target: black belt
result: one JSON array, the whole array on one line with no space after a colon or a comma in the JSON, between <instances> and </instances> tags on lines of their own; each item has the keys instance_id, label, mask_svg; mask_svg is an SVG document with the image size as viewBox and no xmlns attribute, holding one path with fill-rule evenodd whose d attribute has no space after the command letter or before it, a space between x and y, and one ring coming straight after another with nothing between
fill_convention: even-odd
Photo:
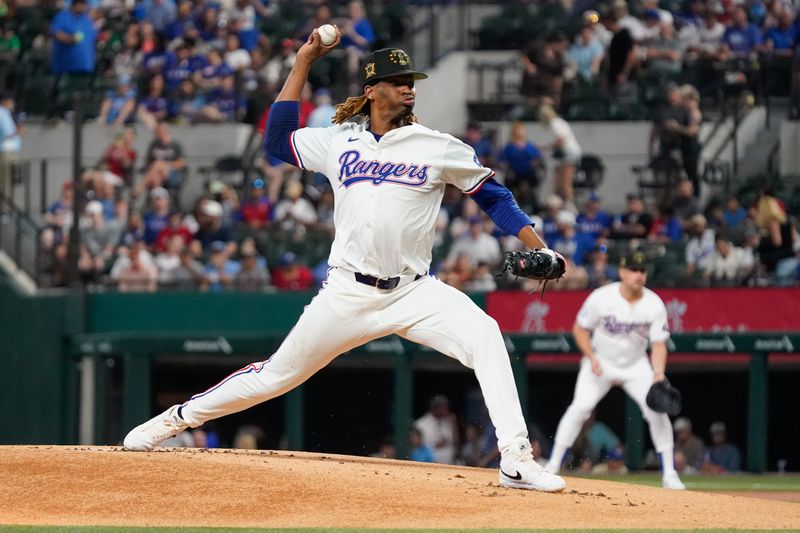
<instances>
[{"instance_id":1,"label":"black belt","mask_svg":"<svg viewBox=\"0 0 800 533\"><path fill-rule=\"evenodd\" d=\"M389 278L378 278L357 272L354 273L356 281L383 290L393 290L398 286L401 279L400 276ZM424 276L424 275L417 274L414 279L415 282Z\"/></svg>"}]
</instances>

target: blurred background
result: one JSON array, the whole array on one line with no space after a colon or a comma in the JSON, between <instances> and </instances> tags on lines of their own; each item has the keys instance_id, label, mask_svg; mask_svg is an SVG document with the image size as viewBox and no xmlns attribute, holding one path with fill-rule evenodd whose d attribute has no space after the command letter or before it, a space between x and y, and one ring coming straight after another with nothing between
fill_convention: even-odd
<instances>
[{"instance_id":1,"label":"blurred background","mask_svg":"<svg viewBox=\"0 0 800 533\"><path fill-rule=\"evenodd\" d=\"M417 84L417 115L424 125L460 137L515 195L549 245L568 258L570 275L540 299L527 282L497 275L502 252L519 248L516 238L503 234L457 189L447 188L436 228L432 274L464 291L498 320L507 338L537 454L547 456L557 421L571 399L578 359L568 331L588 290L615 280L619 255L638 247L650 256L649 283L666 301L674 337L668 374L684 395L684 411L675 424L681 472L800 471L800 424L784 407L797 404L793 384L800 376L798 216L800 209L798 6L790 0L472 1L407 1L129 0L0 1L0 419L0 443L118 444L129 427L213 384L243 364L268 358L327 275L327 256L333 236L333 194L326 176L302 171L263 154L260 147L268 111L311 29L332 22L343 32L342 46L313 66L300 106L300 126L329 127L335 104L358 92L360 60L372 49L401 46L430 78ZM345 355L291 394L187 433L177 446L286 448L493 466L498 454L474 375L442 356L390 337ZM570 465L581 472L649 469L658 466L637 409L616 389L602 402L573 450Z\"/></svg>"}]
</instances>

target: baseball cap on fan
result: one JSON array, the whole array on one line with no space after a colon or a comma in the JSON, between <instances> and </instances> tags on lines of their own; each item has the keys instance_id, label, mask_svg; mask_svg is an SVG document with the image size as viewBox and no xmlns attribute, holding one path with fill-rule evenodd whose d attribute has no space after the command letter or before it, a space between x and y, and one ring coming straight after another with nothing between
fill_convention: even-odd
<instances>
[{"instance_id":1,"label":"baseball cap on fan","mask_svg":"<svg viewBox=\"0 0 800 533\"><path fill-rule=\"evenodd\" d=\"M414 70L411 58L406 52L398 48L385 48L370 53L366 58L363 64L361 72L362 80L362 87L373 84L390 77L408 75L412 75L415 80L425 79L429 76L421 72Z\"/></svg>"}]
</instances>

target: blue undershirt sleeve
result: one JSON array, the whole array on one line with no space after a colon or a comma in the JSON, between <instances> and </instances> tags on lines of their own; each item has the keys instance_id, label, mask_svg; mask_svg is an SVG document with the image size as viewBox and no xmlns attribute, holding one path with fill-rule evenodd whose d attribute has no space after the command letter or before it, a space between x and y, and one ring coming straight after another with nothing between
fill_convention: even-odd
<instances>
[{"instance_id":1,"label":"blue undershirt sleeve","mask_svg":"<svg viewBox=\"0 0 800 533\"><path fill-rule=\"evenodd\" d=\"M299 128L299 101L279 101L271 105L267 121L263 147L266 153L295 166L301 166L292 149L290 141L290 134Z\"/></svg>"},{"instance_id":2,"label":"blue undershirt sleeve","mask_svg":"<svg viewBox=\"0 0 800 533\"><path fill-rule=\"evenodd\" d=\"M493 179L488 179L480 190L470 196L491 219L495 225L510 235L517 236L524 226L533 224L532 220L519 207L510 190Z\"/></svg>"}]
</instances>

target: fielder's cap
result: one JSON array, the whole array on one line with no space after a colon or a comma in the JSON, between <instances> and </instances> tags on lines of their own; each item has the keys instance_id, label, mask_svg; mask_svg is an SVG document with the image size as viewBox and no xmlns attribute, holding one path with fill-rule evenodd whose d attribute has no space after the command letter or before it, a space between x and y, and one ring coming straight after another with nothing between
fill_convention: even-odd
<instances>
[{"instance_id":1,"label":"fielder's cap","mask_svg":"<svg viewBox=\"0 0 800 533\"><path fill-rule=\"evenodd\" d=\"M646 270L647 266L647 257L643 251L639 250L636 250L629 252L621 258L619 266L631 270Z\"/></svg>"},{"instance_id":2,"label":"fielder's cap","mask_svg":"<svg viewBox=\"0 0 800 533\"><path fill-rule=\"evenodd\" d=\"M224 251L225 251L226 247L227 247L225 242L221 241L213 241L209 246L209 250L213 253L218 253Z\"/></svg>"},{"instance_id":3,"label":"fielder's cap","mask_svg":"<svg viewBox=\"0 0 800 533\"><path fill-rule=\"evenodd\" d=\"M710 433L713 434L725 433L726 431L726 427L724 423L720 421L719 421L712 423L710 427Z\"/></svg>"},{"instance_id":4,"label":"fielder's cap","mask_svg":"<svg viewBox=\"0 0 800 533\"><path fill-rule=\"evenodd\" d=\"M397 76L412 75L415 80L425 79L429 76L421 72L414 70L411 58L406 52L398 48L385 48L373 52L368 55L365 60L361 71L362 81L362 86L371 85L387 78Z\"/></svg>"},{"instance_id":5,"label":"fielder's cap","mask_svg":"<svg viewBox=\"0 0 800 533\"><path fill-rule=\"evenodd\" d=\"M161 187L156 187L151 190L150 194L151 198L155 199L158 198L164 198L168 199L169 197L169 193L165 188Z\"/></svg>"},{"instance_id":6,"label":"fielder's cap","mask_svg":"<svg viewBox=\"0 0 800 533\"><path fill-rule=\"evenodd\" d=\"M87 203L85 209L85 213L89 215L97 215L103 213L103 205L98 201L94 200Z\"/></svg>"},{"instance_id":7,"label":"fielder's cap","mask_svg":"<svg viewBox=\"0 0 800 533\"><path fill-rule=\"evenodd\" d=\"M673 427L674 431L692 430L691 429L692 426L690 420L686 417L680 417L674 420Z\"/></svg>"}]
</instances>

